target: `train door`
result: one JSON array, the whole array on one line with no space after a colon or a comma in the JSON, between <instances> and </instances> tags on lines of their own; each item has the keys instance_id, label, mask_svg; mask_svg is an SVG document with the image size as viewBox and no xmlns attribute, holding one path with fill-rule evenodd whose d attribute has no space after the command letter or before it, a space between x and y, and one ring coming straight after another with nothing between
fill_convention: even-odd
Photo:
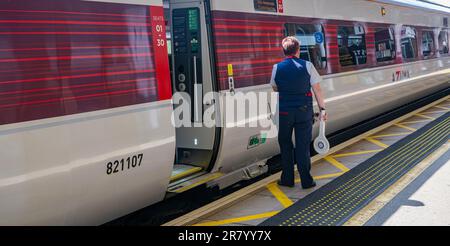
<instances>
[{"instance_id":1,"label":"train door","mask_svg":"<svg viewBox=\"0 0 450 246\"><path fill-rule=\"evenodd\" d=\"M211 64L212 60L210 46L209 24L206 20L207 12L204 1L184 0L166 0L165 5L169 31L167 35L171 48L170 52L172 84L174 95L174 106L175 110L174 119L176 124L189 122L190 124L177 127L176 132L177 151L174 169L171 181L178 183L190 178L204 174L212 167L214 160L214 154L218 140L218 129L215 123L215 116L218 112L218 108L213 97L206 98L211 92L216 91ZM211 112L215 112L212 117L204 115ZM187 111L183 110L181 115L181 109L190 109Z\"/></svg>"}]
</instances>

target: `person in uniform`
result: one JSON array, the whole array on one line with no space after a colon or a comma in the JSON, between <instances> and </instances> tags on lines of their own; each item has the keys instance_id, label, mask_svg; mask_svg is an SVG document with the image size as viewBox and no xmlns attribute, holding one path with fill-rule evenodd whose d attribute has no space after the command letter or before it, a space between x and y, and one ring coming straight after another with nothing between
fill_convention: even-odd
<instances>
[{"instance_id":1,"label":"person in uniform","mask_svg":"<svg viewBox=\"0 0 450 246\"><path fill-rule=\"evenodd\" d=\"M327 116L320 86L321 78L317 71L311 62L300 59L300 43L298 39L291 36L282 40L282 47L286 58L278 64L274 65L270 82L274 90L279 93L279 119L278 140L281 152L282 166L282 174L278 184L282 186L295 187L294 170L294 151L296 159L297 165L301 180L301 184L304 189L315 187L316 185L310 173L311 166L310 147L312 139L312 129L314 117L312 90L313 90L320 109L323 113L323 120L327 120ZM292 139L292 135L295 129L295 151Z\"/></svg>"}]
</instances>

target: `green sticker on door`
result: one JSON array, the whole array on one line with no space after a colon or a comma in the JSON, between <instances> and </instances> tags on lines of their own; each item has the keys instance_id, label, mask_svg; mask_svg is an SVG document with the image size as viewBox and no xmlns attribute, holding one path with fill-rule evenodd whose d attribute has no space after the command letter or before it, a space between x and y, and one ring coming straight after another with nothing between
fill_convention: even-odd
<instances>
[{"instance_id":1,"label":"green sticker on door","mask_svg":"<svg viewBox=\"0 0 450 246\"><path fill-rule=\"evenodd\" d=\"M247 149L251 149L259 146L265 144L267 139L267 135L265 134L261 134L259 135L251 136L249 140Z\"/></svg>"}]
</instances>

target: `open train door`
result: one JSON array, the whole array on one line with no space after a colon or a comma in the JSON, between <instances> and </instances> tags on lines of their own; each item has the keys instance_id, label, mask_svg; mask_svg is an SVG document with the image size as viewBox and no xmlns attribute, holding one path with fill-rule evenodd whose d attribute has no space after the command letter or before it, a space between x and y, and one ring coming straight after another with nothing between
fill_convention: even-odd
<instances>
[{"instance_id":1,"label":"open train door","mask_svg":"<svg viewBox=\"0 0 450 246\"><path fill-rule=\"evenodd\" d=\"M170 55L174 105L175 110L174 121L178 125L176 130L177 148L176 162L171 181L175 185L204 174L213 167L220 134L220 129L216 123L218 112L217 100L211 93L218 90L214 78L214 70L211 46L210 24L207 20L209 15L207 1L179 0L166 0L164 5L168 22L168 42L171 46Z\"/></svg>"}]
</instances>

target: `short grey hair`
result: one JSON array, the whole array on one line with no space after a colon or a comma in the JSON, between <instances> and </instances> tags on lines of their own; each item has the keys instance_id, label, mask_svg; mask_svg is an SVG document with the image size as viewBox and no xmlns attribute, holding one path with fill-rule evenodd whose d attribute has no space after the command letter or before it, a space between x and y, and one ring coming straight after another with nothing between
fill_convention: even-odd
<instances>
[{"instance_id":1,"label":"short grey hair","mask_svg":"<svg viewBox=\"0 0 450 246\"><path fill-rule=\"evenodd\" d=\"M282 45L284 53L287 56L292 56L296 54L300 48L300 42L296 37L292 36L287 36L289 37L284 38L282 42Z\"/></svg>"}]
</instances>

